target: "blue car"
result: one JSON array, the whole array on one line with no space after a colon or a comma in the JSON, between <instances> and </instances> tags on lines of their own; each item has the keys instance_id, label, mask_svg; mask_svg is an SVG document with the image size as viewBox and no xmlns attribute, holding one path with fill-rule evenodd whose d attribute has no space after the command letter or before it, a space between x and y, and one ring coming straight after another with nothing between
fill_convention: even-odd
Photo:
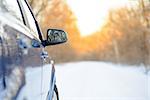
<instances>
[{"instance_id":1,"label":"blue car","mask_svg":"<svg viewBox=\"0 0 150 100\"><path fill-rule=\"evenodd\" d=\"M59 98L57 88L55 82L56 84L55 70L54 66L54 62L49 56L45 49L45 47L54 45L66 42L67 40L67 33L60 29L48 29L47 32L46 39L44 39L43 35L31 9L29 4L28 4L27 0L0 0L0 100L58 100Z\"/></svg>"}]
</instances>

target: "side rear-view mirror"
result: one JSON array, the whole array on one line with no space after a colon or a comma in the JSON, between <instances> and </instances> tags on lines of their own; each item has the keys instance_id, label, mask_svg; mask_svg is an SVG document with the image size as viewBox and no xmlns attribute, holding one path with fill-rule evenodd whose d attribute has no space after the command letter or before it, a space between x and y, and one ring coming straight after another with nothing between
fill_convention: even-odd
<instances>
[{"instance_id":1,"label":"side rear-view mirror","mask_svg":"<svg viewBox=\"0 0 150 100\"><path fill-rule=\"evenodd\" d=\"M48 29L47 32L47 38L44 42L44 46L53 45L59 44L63 43L67 41L67 33L65 31L58 29Z\"/></svg>"}]
</instances>

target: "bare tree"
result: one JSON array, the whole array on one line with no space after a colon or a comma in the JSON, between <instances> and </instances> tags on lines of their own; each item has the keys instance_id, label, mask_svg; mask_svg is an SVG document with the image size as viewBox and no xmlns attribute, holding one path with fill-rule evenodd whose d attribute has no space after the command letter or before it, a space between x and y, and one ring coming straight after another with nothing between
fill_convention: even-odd
<instances>
[{"instance_id":1,"label":"bare tree","mask_svg":"<svg viewBox=\"0 0 150 100\"><path fill-rule=\"evenodd\" d=\"M41 14L48 6L51 0L28 0L30 5L31 6L36 17L36 19L37 17L39 21L40 20L42 15Z\"/></svg>"},{"instance_id":2,"label":"bare tree","mask_svg":"<svg viewBox=\"0 0 150 100\"><path fill-rule=\"evenodd\" d=\"M142 13L141 13L143 18L143 22L146 28L146 29L147 30L143 31L144 45L143 43L145 51L145 52L143 56L144 56L144 64L146 68L147 73L149 68L150 63L149 59L150 61L150 45L149 41L150 37L149 32L150 34L150 23L149 18L150 16L147 15L150 15L150 6L149 8L150 4L150 0L139 0L139 5Z\"/></svg>"},{"instance_id":3,"label":"bare tree","mask_svg":"<svg viewBox=\"0 0 150 100\"><path fill-rule=\"evenodd\" d=\"M116 22L113 20L113 14L111 11L109 14L109 20L111 21L110 25L111 29L110 30L110 34L112 38L111 37L113 46L115 57L116 55L115 60L116 58L116 63L120 63L119 58L120 60L119 56L120 58L119 48L118 47L118 43L116 38L114 34L116 33L116 31L115 29L114 31L115 27L113 24Z\"/></svg>"}]
</instances>

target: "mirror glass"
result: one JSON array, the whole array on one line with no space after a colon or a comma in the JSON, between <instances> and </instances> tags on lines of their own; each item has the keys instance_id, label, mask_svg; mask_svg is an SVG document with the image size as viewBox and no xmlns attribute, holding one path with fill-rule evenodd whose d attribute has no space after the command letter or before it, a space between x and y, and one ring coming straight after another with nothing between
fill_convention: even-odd
<instances>
[{"instance_id":1,"label":"mirror glass","mask_svg":"<svg viewBox=\"0 0 150 100\"><path fill-rule=\"evenodd\" d=\"M48 29L47 34L47 40L45 42L46 47L48 45L53 45L63 43L67 41L67 36L66 32L62 31L64 30L56 29Z\"/></svg>"}]
</instances>

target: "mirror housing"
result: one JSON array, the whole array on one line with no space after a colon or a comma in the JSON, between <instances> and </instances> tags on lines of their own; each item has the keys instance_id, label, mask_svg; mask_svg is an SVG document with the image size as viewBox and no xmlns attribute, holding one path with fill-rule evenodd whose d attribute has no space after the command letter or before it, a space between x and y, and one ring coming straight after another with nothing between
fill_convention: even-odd
<instances>
[{"instance_id":1,"label":"mirror housing","mask_svg":"<svg viewBox=\"0 0 150 100\"><path fill-rule=\"evenodd\" d=\"M43 43L44 46L54 45L63 43L67 41L67 33L65 31L58 29L48 29L47 32L47 38Z\"/></svg>"}]
</instances>

